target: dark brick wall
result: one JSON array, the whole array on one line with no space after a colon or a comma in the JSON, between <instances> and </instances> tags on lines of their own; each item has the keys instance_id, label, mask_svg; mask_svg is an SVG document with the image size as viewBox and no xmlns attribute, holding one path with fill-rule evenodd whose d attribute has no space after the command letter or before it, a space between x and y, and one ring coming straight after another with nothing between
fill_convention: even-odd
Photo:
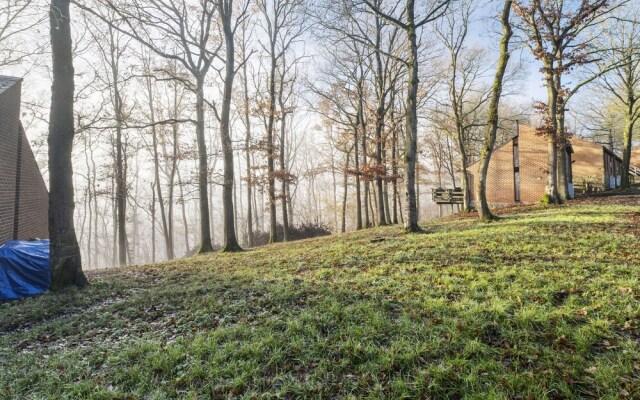
<instances>
[{"instance_id":1,"label":"dark brick wall","mask_svg":"<svg viewBox=\"0 0 640 400\"><path fill-rule=\"evenodd\" d=\"M632 151L630 162L631 164L632 165L638 168L640 168L640 148L637 148Z\"/></svg>"},{"instance_id":2,"label":"dark brick wall","mask_svg":"<svg viewBox=\"0 0 640 400\"><path fill-rule=\"evenodd\" d=\"M520 200L524 203L536 203L543 197L546 181L547 159L547 144L545 138L536 135L535 128L521 124L518 138L520 185ZM514 140L493 151L487 175L487 198L488 202L495 205L515 203L514 158ZM468 168L475 182L475 177L479 172L479 162ZM470 197L475 201L475 193Z\"/></svg>"},{"instance_id":3,"label":"dark brick wall","mask_svg":"<svg viewBox=\"0 0 640 400\"><path fill-rule=\"evenodd\" d=\"M538 202L543 198L545 190L547 177L547 172L550 168L548 161L548 141L546 137L538 135L535 128L521 123L519 133L520 173L521 201L524 203L534 203Z\"/></svg>"},{"instance_id":4,"label":"dark brick wall","mask_svg":"<svg viewBox=\"0 0 640 400\"><path fill-rule=\"evenodd\" d=\"M21 83L17 81L4 90L0 89L0 243L14 239L44 238L48 237L48 193L45 184L26 136L20 124L20 109ZM19 210L16 216L16 206Z\"/></svg>"}]
</instances>

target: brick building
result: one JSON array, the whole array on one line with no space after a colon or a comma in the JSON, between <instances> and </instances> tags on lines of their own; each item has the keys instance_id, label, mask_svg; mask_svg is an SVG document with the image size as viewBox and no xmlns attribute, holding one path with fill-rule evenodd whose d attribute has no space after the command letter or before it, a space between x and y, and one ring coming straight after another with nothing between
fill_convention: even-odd
<instances>
[{"instance_id":1,"label":"brick building","mask_svg":"<svg viewBox=\"0 0 640 400\"><path fill-rule=\"evenodd\" d=\"M489 203L493 205L503 205L515 203L537 203L544 197L548 169L547 154L547 139L536 134L536 128L521 124L516 135L508 142L494 151L489 166L487 177L487 198ZM602 145L575 137L566 148L568 165L568 179L571 185L583 185L586 181L590 186L608 189L619 186L622 160ZM475 180L480 168L479 162L469 166L470 176L470 186L475 188ZM475 191L471 190L470 199L475 202Z\"/></svg>"},{"instance_id":2,"label":"brick building","mask_svg":"<svg viewBox=\"0 0 640 400\"><path fill-rule=\"evenodd\" d=\"M635 148L637 149L632 150L630 161L630 165L633 167L640 173L640 148ZM637 182L639 177L640 179L640 174L635 178Z\"/></svg>"},{"instance_id":3,"label":"brick building","mask_svg":"<svg viewBox=\"0 0 640 400\"><path fill-rule=\"evenodd\" d=\"M576 186L584 187L588 185L609 190L621 186L622 159L606 147L600 144L580 138L575 137L571 139L571 144L574 151L573 176L572 182Z\"/></svg>"},{"instance_id":4,"label":"brick building","mask_svg":"<svg viewBox=\"0 0 640 400\"><path fill-rule=\"evenodd\" d=\"M48 238L48 191L20 121L21 79L4 76L0 76L0 244L12 239Z\"/></svg>"}]
</instances>

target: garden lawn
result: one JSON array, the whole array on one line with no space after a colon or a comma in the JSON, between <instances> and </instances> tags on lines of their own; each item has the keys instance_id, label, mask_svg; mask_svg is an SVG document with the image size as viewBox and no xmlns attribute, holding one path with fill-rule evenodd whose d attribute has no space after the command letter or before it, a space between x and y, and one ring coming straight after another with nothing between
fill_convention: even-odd
<instances>
[{"instance_id":1,"label":"garden lawn","mask_svg":"<svg viewBox=\"0 0 640 400\"><path fill-rule=\"evenodd\" d=\"M428 233L407 235L397 226L284 244L277 244L239 254L212 254L150 266L125 268L90 274L91 287L0 304L0 399L138 399L286 398L397 399L503 399L640 398L640 207L636 205L598 205L583 203L571 206L526 208L506 215L497 223L483 224L469 218L440 219L423 225Z\"/></svg>"}]
</instances>

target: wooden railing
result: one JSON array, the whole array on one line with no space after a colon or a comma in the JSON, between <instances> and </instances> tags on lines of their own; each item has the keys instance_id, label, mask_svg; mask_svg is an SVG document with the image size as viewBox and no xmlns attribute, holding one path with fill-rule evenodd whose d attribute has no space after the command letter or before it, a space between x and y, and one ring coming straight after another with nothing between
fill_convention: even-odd
<instances>
[{"instance_id":1,"label":"wooden railing","mask_svg":"<svg viewBox=\"0 0 640 400\"><path fill-rule=\"evenodd\" d=\"M636 178L640 178L640 167L635 166L631 165L629 169L630 175L636 177Z\"/></svg>"}]
</instances>

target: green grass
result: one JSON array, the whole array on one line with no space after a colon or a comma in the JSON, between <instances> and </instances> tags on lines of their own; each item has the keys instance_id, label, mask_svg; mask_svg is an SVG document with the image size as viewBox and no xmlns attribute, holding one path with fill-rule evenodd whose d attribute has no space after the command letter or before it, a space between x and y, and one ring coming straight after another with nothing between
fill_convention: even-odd
<instances>
[{"instance_id":1,"label":"green grass","mask_svg":"<svg viewBox=\"0 0 640 400\"><path fill-rule=\"evenodd\" d=\"M640 398L640 242L637 206L578 205L570 207L535 208L508 215L496 223L482 224L471 219L443 219L424 225L431 233L407 235L397 226L287 244L278 244L240 254L200 256L154 266L125 269L91 275L91 288L41 296L0 305L0 398L15 399L91 398L102 399L228 398L457 399L491 399Z\"/></svg>"}]
</instances>

